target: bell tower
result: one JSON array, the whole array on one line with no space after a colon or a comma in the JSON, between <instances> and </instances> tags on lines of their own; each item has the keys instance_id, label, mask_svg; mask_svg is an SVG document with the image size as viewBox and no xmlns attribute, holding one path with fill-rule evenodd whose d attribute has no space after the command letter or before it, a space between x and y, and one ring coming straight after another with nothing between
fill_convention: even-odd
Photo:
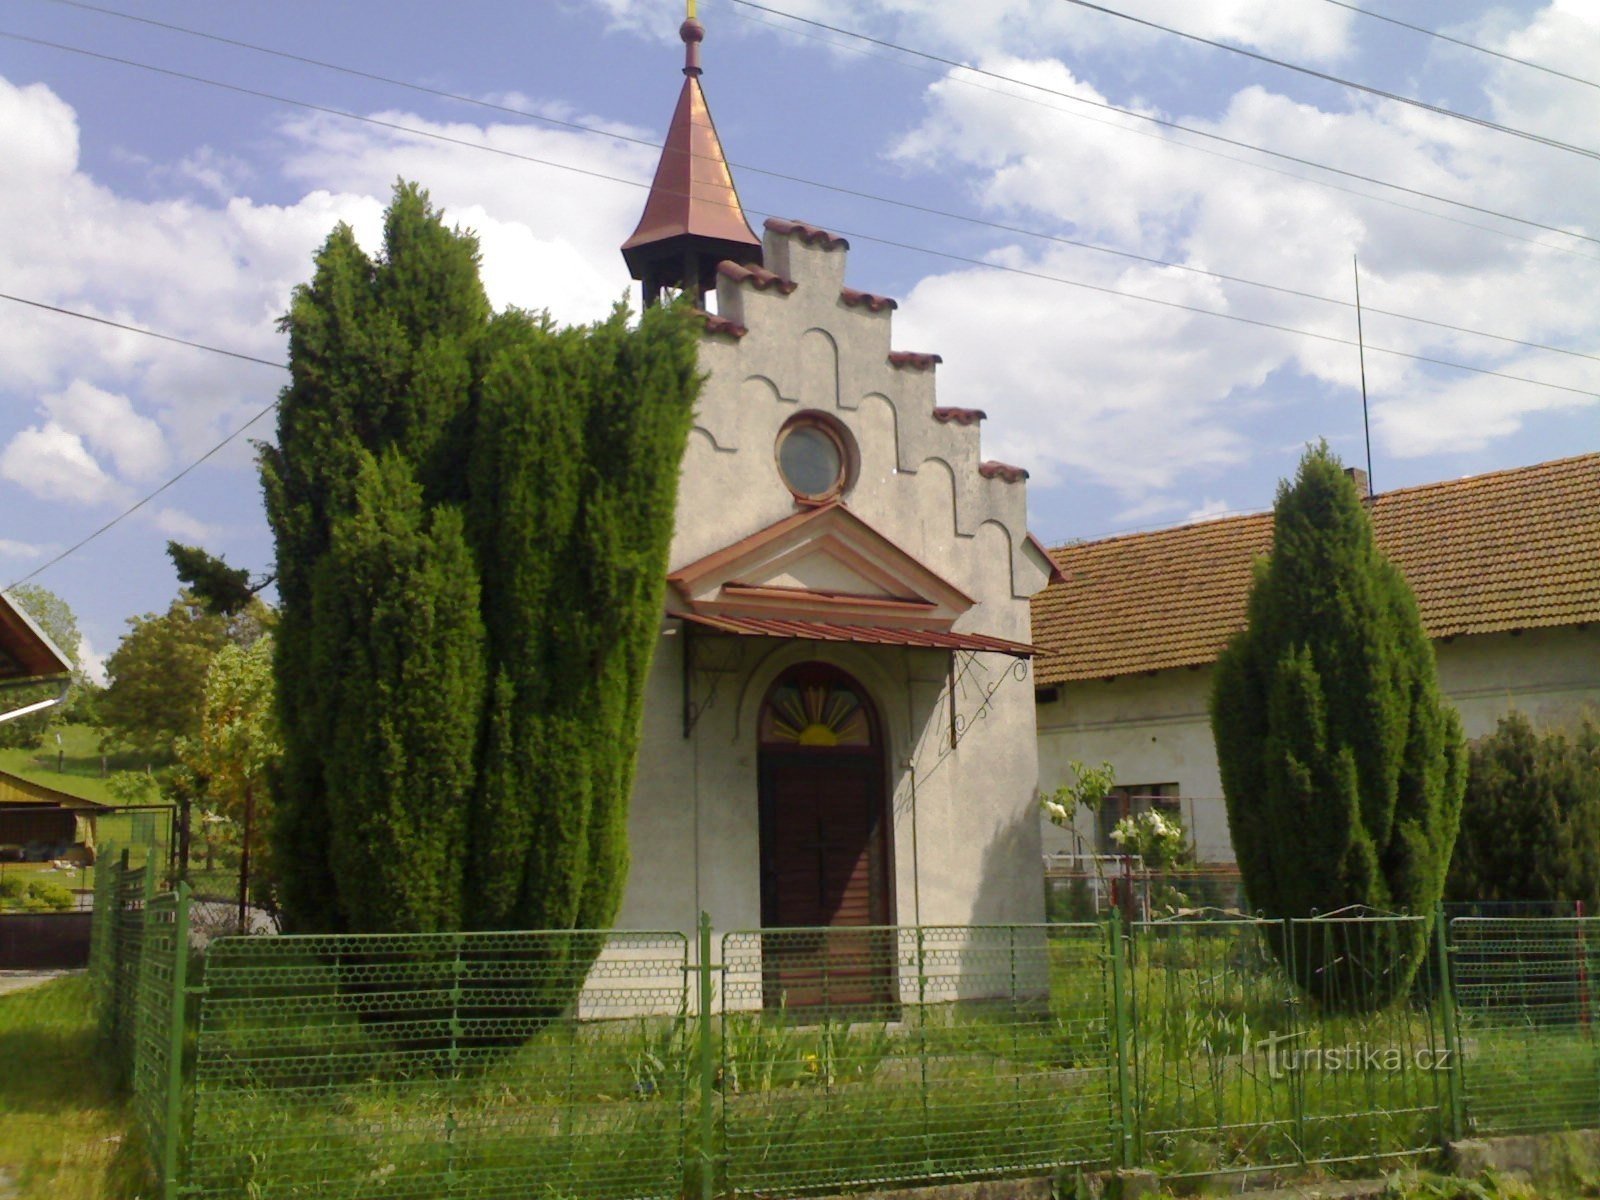
<instances>
[{"instance_id":1,"label":"bell tower","mask_svg":"<svg viewBox=\"0 0 1600 1200\"><path fill-rule=\"evenodd\" d=\"M641 282L644 305L655 305L668 288L690 291L703 308L705 295L715 284L717 264L725 259L748 265L762 263L762 247L744 213L701 86L700 51L705 32L690 0L689 15L678 31L685 45L684 81L640 223L621 248L632 278Z\"/></svg>"}]
</instances>

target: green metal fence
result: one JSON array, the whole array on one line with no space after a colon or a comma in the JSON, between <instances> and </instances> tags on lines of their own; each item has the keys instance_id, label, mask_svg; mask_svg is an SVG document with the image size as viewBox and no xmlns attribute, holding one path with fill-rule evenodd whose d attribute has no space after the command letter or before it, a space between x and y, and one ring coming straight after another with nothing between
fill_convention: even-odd
<instances>
[{"instance_id":1,"label":"green metal fence","mask_svg":"<svg viewBox=\"0 0 1600 1200\"><path fill-rule=\"evenodd\" d=\"M166 1197L575 1197L628 1200L687 1195L791 1195L1141 1164L1169 1175L1216 1175L1276 1165L1388 1161L1428 1152L1462 1132L1528 1132L1600 1124L1600 1064L1590 987L1600 935L1595 919L1457 919L1449 924L1353 912L1300 922L1227 919L1067 925L744 931L690 941L680 934L529 933L217 939L206 949L203 980L191 971L187 891L158 893L153 875L112 860L99 879L91 973L110 1056L132 1089L135 1117Z\"/></svg>"},{"instance_id":2,"label":"green metal fence","mask_svg":"<svg viewBox=\"0 0 1600 1200\"><path fill-rule=\"evenodd\" d=\"M680 933L507 933L455 935L225 938L213 943L207 956L194 1075L194 1113L184 1193L192 1196L315 1197L583 1197L598 1200L677 1196L682 1186L689 1048L686 1007L687 941Z\"/></svg>"},{"instance_id":3,"label":"green metal fence","mask_svg":"<svg viewBox=\"0 0 1600 1200\"><path fill-rule=\"evenodd\" d=\"M1381 1002L1391 989L1383 978L1392 934L1426 940L1428 923L1424 918L1349 916L1292 921L1234 919L1166 921L1135 925L1129 935L1135 1161L1170 1175L1207 1175L1275 1165L1374 1161L1428 1152L1440 1143L1448 1113L1446 1035L1433 983L1435 959L1424 961L1414 987L1392 1003ZM1287 964L1302 963L1308 977L1298 986Z\"/></svg>"},{"instance_id":4,"label":"green metal fence","mask_svg":"<svg viewBox=\"0 0 1600 1200\"><path fill-rule=\"evenodd\" d=\"M1600 975L1600 919L1459 918L1451 922L1467 1113L1476 1132L1520 1133L1600 1126L1600 1059L1593 988Z\"/></svg>"},{"instance_id":5,"label":"green metal fence","mask_svg":"<svg viewBox=\"0 0 1600 1200\"><path fill-rule=\"evenodd\" d=\"M960 1177L1048 1173L1057 1168L1105 1162L1115 1101L1107 1007L1108 939L1104 925L750 931L729 934L722 941L721 1109L727 1189L734 1194L787 1194Z\"/></svg>"}]
</instances>

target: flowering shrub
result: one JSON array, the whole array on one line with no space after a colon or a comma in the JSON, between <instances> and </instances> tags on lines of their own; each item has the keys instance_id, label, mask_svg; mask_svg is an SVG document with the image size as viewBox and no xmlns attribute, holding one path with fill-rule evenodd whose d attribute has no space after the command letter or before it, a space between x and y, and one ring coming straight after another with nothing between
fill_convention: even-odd
<instances>
[{"instance_id":1,"label":"flowering shrub","mask_svg":"<svg viewBox=\"0 0 1600 1200\"><path fill-rule=\"evenodd\" d=\"M1186 857L1188 852L1187 838L1180 823L1153 809L1122 818L1108 835L1125 853L1139 857L1147 868L1160 869L1176 865Z\"/></svg>"}]
</instances>

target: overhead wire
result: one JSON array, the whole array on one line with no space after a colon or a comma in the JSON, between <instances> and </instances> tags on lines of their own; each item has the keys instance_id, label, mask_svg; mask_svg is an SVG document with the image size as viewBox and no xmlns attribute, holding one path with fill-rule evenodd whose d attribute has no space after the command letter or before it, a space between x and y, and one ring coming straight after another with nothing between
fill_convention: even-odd
<instances>
[{"instance_id":1,"label":"overhead wire","mask_svg":"<svg viewBox=\"0 0 1600 1200\"><path fill-rule=\"evenodd\" d=\"M735 7L737 0L710 0L712 4L727 5L722 11L736 19L853 54L932 76L955 85L1032 105L1082 121L1103 126L1171 148L1219 159L1255 171L1271 174L1435 220L1450 223L1572 257L1599 262L1600 257L1584 253L1580 249L1490 225L1480 223L1324 179L1320 179L1202 145L1176 140L1160 132L1134 127L1124 123L1050 103L1047 99L992 85L936 65L920 66L903 55L873 53L874 47L836 40ZM51 2L75 4L80 0L51 0ZM1015 79L1017 86L1028 87L1025 82Z\"/></svg>"},{"instance_id":2,"label":"overhead wire","mask_svg":"<svg viewBox=\"0 0 1600 1200\"><path fill-rule=\"evenodd\" d=\"M274 400L224 437L208 450L139 500L93 531L30 572L7 585L6 591L28 582L83 548L147 505L217 454L278 407L279 401ZM7 293L0 293L0 299L163 341L236 359L289 371L287 364L109 319L100 316Z\"/></svg>"},{"instance_id":3,"label":"overhead wire","mask_svg":"<svg viewBox=\"0 0 1600 1200\"><path fill-rule=\"evenodd\" d=\"M1600 83L1553 67L1497 50L1420 25L1341 0L1324 0L1324 2L1360 15L1413 31L1455 45L1592 88L1600 89Z\"/></svg>"},{"instance_id":4,"label":"overhead wire","mask_svg":"<svg viewBox=\"0 0 1600 1200\"><path fill-rule=\"evenodd\" d=\"M85 0L47 0L55 4L91 12L440 98L577 131L659 149L661 144L645 138L426 85L90 3ZM1365 199L1370 201L1593 261L1600 259L1578 250L1372 194L1231 155L1055 105L1034 97L957 76L944 76L959 85L1027 103L1164 144ZM729 159L729 165L738 170L973 223L1054 240L1107 253L1138 257L1110 247L990 222L967 214L950 213ZM870 54L866 48L826 39L732 7L726 11L739 19L812 40L846 52ZM878 60L917 70L904 56L874 55ZM1027 82L997 75L1019 86L1030 87ZM1183 264L1165 263L1181 270L1200 270ZM1235 279L1256 286L1273 287L1256 281ZM1515 221L1509 214L1494 214ZM738 0L724 0L731 6Z\"/></svg>"},{"instance_id":5,"label":"overhead wire","mask_svg":"<svg viewBox=\"0 0 1600 1200\"><path fill-rule=\"evenodd\" d=\"M178 71L0 30L0 35L65 50L239 93L372 125L392 131L511 158L645 190L651 186L648 182L632 179L416 127ZM1178 301L1164 299L1042 271L998 263L994 261L897 240L870 233L840 229L839 233L867 242L996 271L1047 281L1099 293L1335 344L1355 346L1355 340ZM1600 396L1594 391L1369 343L1367 350L1400 358L1586 396ZM756 215L775 215L751 208ZM1581 357L1592 357L1579 352L1571 352Z\"/></svg>"},{"instance_id":6,"label":"overhead wire","mask_svg":"<svg viewBox=\"0 0 1600 1200\"><path fill-rule=\"evenodd\" d=\"M1354 307L1350 300L1209 269L1074 238L754 166L730 161L729 166L784 181L994 230L1095 252L1187 273L1349 309ZM0 36L12 37L255 97L457 144L638 186L648 186L618 177L363 115L82 48L0 31ZM375 81L595 135L662 150L661 142L421 85L141 17L132 20ZM1371 313L1456 333L1567 356L1600 361L1600 355L1392 310L1369 307ZM79 0L52 0L60 4L114 16L126 15Z\"/></svg>"},{"instance_id":7,"label":"overhead wire","mask_svg":"<svg viewBox=\"0 0 1600 1200\"><path fill-rule=\"evenodd\" d=\"M728 2L775 15L988 78L1013 84L1065 99L1073 103L1114 112L1157 126L1411 195L1565 236L1600 246L1600 237L1429 192L1251 143L1154 115L1013 77L952 58L780 10L753 0L726 0Z\"/></svg>"},{"instance_id":8,"label":"overhead wire","mask_svg":"<svg viewBox=\"0 0 1600 1200\"><path fill-rule=\"evenodd\" d=\"M651 186L643 182L524 154L427 130L423 130L343 110L181 72L30 37L0 31L0 35L159 73L190 81L218 87L255 97L375 125L400 133L442 141L472 149L482 150L604 180L641 188ZM857 231L839 230L841 234L873 243L916 253L927 254L979 268L1004 272L1085 289L1126 299L1138 300L1191 313L1235 321L1254 326L1341 345L1355 345L1354 340L1245 316L1123 291L1118 289L1043 272L997 263L987 260L903 242ZM279 402L274 400L185 467L135 503L92 532L26 575L13 582L11 587L27 582L78 551L138 511L184 478L277 408ZM288 364L168 334L8 293L0 293L0 299L175 344L261 365L287 370ZM1593 398L1600 398L1600 393L1570 386L1381 346L1368 346L1371 351L1418 362ZM1560 347L1552 347L1458 327L1402 314L1389 315L1466 333L1587 358L1600 357ZM1246 279L1190 268L1197 273L1325 301L1330 299ZM1140 258L1158 265L1184 268L1184 264L1168 263L1122 252L1127 257ZM1038 232L1012 227L1010 231L1033 236L1052 237ZM610 132L583 127L585 132L603 133L607 136L619 136ZM383 82L395 82L403 86L413 86L400 81L392 81L375 76L368 76ZM945 214L929 209L932 215L950 215L962 220L961 214ZM449 93L438 93L446 98L465 99ZM1091 243L1082 243L1088 249L1103 249ZM853 193L869 199L877 199L869 194ZM734 3L747 3L749 0L733 0ZM79 7L95 7L90 5L74 4ZM813 183L808 180L796 180L800 182ZM70 3L74 0L57 0ZM758 215L766 215L752 209ZM749 5L758 8L762 5Z\"/></svg>"},{"instance_id":9,"label":"overhead wire","mask_svg":"<svg viewBox=\"0 0 1600 1200\"><path fill-rule=\"evenodd\" d=\"M1600 151L1428 102L1242 47L1206 37L1087 0L1061 0L1066 4L1107 15L1193 42L1316 79L1499 133L1600 161Z\"/></svg>"}]
</instances>

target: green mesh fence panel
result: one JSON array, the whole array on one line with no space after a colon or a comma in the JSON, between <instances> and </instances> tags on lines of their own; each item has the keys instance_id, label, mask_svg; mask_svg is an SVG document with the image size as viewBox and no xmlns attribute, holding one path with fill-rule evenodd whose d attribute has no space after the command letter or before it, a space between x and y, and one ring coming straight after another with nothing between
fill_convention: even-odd
<instances>
[{"instance_id":1,"label":"green mesh fence panel","mask_svg":"<svg viewBox=\"0 0 1600 1200\"><path fill-rule=\"evenodd\" d=\"M125 1082L129 1079L133 1063L136 1012L144 934L144 904L151 887L147 883L149 867L119 870L112 911L112 924L115 946L110 1017L107 1026L110 1056L117 1078Z\"/></svg>"},{"instance_id":2,"label":"green mesh fence panel","mask_svg":"<svg viewBox=\"0 0 1600 1200\"><path fill-rule=\"evenodd\" d=\"M1434 955L1427 939L1433 923L1425 917L1351 915L1288 922L1297 974L1308 975L1309 991L1300 997L1294 1071L1299 1087L1302 1131L1296 1139L1307 1162L1375 1161L1430 1153L1442 1143L1447 1119L1449 1058ZM1409 981L1401 964L1423 947L1421 964Z\"/></svg>"},{"instance_id":3,"label":"green mesh fence panel","mask_svg":"<svg viewBox=\"0 0 1600 1200\"><path fill-rule=\"evenodd\" d=\"M1445 1096L1443 1032L1425 986L1390 1001L1373 954L1412 918L1353 918L1284 922L1244 919L1176 920L1135 925L1129 932L1129 970L1133 1002L1131 1050L1137 1160L1168 1176L1207 1175L1285 1164L1377 1159L1424 1152L1438 1144ZM1281 956L1291 953L1319 964L1312 987L1297 987Z\"/></svg>"},{"instance_id":4,"label":"green mesh fence panel","mask_svg":"<svg viewBox=\"0 0 1600 1200\"><path fill-rule=\"evenodd\" d=\"M120 863L109 852L97 858L95 869L94 906L92 920L88 976L98 1035L102 1043L109 1043L111 1036L116 970L116 898L119 885Z\"/></svg>"},{"instance_id":5,"label":"green mesh fence panel","mask_svg":"<svg viewBox=\"0 0 1600 1200\"><path fill-rule=\"evenodd\" d=\"M1474 1131L1495 1134L1552 1131L1600 1125L1600 1057L1596 1043L1594 981L1600 977L1600 919L1459 918L1450 922L1467 1109Z\"/></svg>"},{"instance_id":6,"label":"green mesh fence panel","mask_svg":"<svg viewBox=\"0 0 1600 1200\"><path fill-rule=\"evenodd\" d=\"M1112 1155L1113 1077L1108 1027L1106 935L1102 925L791 929L730 933L723 938L720 1089L727 1190L736 1194L834 1191L871 1184L908 1184L944 1178L1037 1174L1076 1164L1105 1165Z\"/></svg>"},{"instance_id":7,"label":"green mesh fence panel","mask_svg":"<svg viewBox=\"0 0 1600 1200\"><path fill-rule=\"evenodd\" d=\"M275 1200L281 1197L524 1197L622 1200L681 1194L686 1091L691 1055L686 1007L687 942L673 933L495 933L389 936L222 938L208 949L194 1079L194 1122L185 1195Z\"/></svg>"},{"instance_id":8,"label":"green mesh fence panel","mask_svg":"<svg viewBox=\"0 0 1600 1200\"><path fill-rule=\"evenodd\" d=\"M172 1090L181 1088L181 1062L173 1063L172 1031L174 1019L182 1019L176 1007L181 1001L178 956L187 954L187 904L178 894L169 892L150 899L143 907L143 926L131 1023L132 1062L129 1074L134 1115L158 1178L163 1174L183 1130L170 1128Z\"/></svg>"}]
</instances>

